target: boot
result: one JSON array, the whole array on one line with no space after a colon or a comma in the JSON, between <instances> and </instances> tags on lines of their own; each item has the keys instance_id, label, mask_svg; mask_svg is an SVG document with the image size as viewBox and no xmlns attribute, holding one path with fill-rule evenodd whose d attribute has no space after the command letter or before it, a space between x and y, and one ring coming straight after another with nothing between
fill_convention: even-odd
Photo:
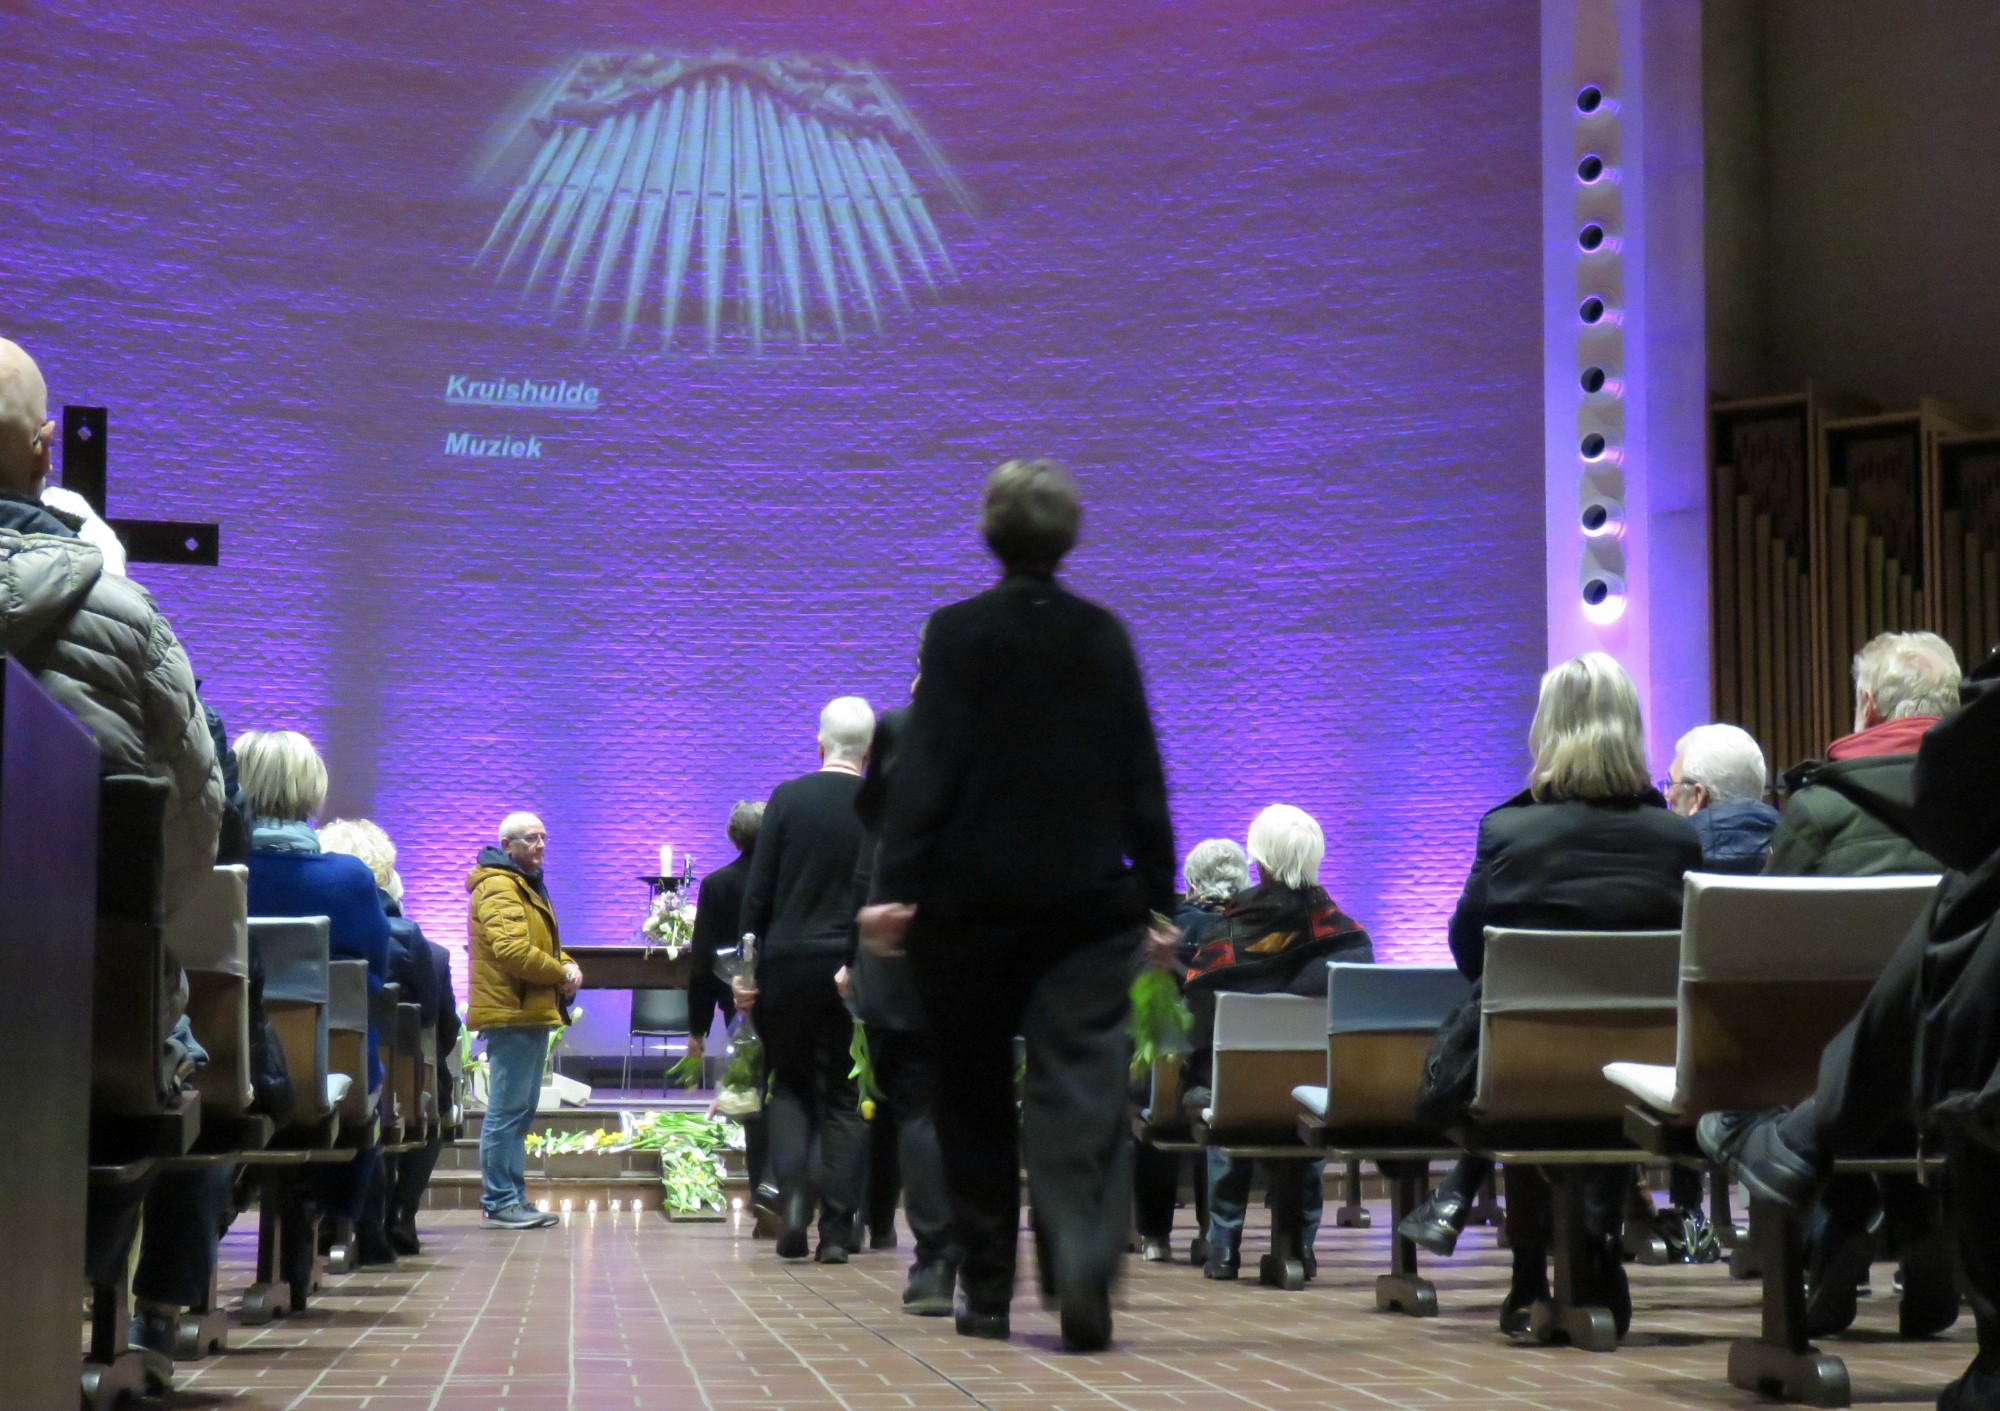
<instances>
[{"instance_id":1,"label":"boot","mask_svg":"<svg viewBox=\"0 0 2000 1411\"><path fill-rule=\"evenodd\" d=\"M1522 1337L1530 1331L1530 1312L1536 1303L1545 1301L1550 1298L1545 1252L1540 1250L1523 1250L1517 1247L1513 1250L1513 1269L1510 1289L1503 1302L1499 1320L1500 1331L1511 1337Z\"/></svg>"},{"instance_id":2,"label":"boot","mask_svg":"<svg viewBox=\"0 0 2000 1411\"><path fill-rule=\"evenodd\" d=\"M1468 1198L1446 1187L1440 1187L1397 1225L1397 1234L1437 1257L1449 1257L1455 1250L1456 1242L1467 1222L1470 1206Z\"/></svg>"}]
</instances>

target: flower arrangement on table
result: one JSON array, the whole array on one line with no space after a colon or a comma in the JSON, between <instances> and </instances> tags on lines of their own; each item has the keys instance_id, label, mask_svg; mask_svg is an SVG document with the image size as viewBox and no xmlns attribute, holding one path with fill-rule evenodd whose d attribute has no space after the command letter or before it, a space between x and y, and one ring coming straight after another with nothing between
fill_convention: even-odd
<instances>
[{"instance_id":1,"label":"flower arrangement on table","mask_svg":"<svg viewBox=\"0 0 2000 1411\"><path fill-rule=\"evenodd\" d=\"M653 897L648 914L641 928L646 944L664 949L670 959L676 959L692 945L695 913L693 902L679 900L674 892L663 891Z\"/></svg>"}]
</instances>

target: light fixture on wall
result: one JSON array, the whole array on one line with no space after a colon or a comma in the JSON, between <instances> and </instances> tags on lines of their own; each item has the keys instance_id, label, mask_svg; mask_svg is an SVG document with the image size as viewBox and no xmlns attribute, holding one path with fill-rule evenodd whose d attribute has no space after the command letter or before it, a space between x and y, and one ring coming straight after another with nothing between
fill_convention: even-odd
<instances>
[{"instance_id":1,"label":"light fixture on wall","mask_svg":"<svg viewBox=\"0 0 2000 1411\"><path fill-rule=\"evenodd\" d=\"M1575 181L1570 261L1576 283L1576 427L1574 447L1579 529L1583 542L1576 585L1585 619L1602 629L1622 618L1628 601L1624 542L1628 516L1622 460L1625 426L1623 367L1621 223L1623 212L1616 171L1621 138L1614 90L1606 75L1615 73L1615 50L1600 57L1604 66L1593 74L1599 59L1580 52L1572 118Z\"/></svg>"}]
</instances>

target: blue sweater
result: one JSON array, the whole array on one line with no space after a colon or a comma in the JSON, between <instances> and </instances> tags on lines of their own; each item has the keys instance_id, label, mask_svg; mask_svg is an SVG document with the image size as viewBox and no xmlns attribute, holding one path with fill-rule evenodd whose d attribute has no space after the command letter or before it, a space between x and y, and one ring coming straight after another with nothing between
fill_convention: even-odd
<instances>
[{"instance_id":1,"label":"blue sweater","mask_svg":"<svg viewBox=\"0 0 2000 1411\"><path fill-rule=\"evenodd\" d=\"M343 854L285 850L253 849L249 856L248 911L251 916L280 917L328 916L330 959L367 961L371 994L389 980L391 947L390 926L378 897L373 874L358 858ZM368 1046L370 1088L379 1089L383 1076L372 1022Z\"/></svg>"}]
</instances>

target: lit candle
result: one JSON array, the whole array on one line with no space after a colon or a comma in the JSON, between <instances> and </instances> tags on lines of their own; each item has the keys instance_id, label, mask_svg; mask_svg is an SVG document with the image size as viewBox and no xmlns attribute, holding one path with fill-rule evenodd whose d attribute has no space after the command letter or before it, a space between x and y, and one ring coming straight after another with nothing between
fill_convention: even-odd
<instances>
[{"instance_id":1,"label":"lit candle","mask_svg":"<svg viewBox=\"0 0 2000 1411\"><path fill-rule=\"evenodd\" d=\"M659 876L664 877L672 875L672 850L670 844L662 844L659 853Z\"/></svg>"}]
</instances>

